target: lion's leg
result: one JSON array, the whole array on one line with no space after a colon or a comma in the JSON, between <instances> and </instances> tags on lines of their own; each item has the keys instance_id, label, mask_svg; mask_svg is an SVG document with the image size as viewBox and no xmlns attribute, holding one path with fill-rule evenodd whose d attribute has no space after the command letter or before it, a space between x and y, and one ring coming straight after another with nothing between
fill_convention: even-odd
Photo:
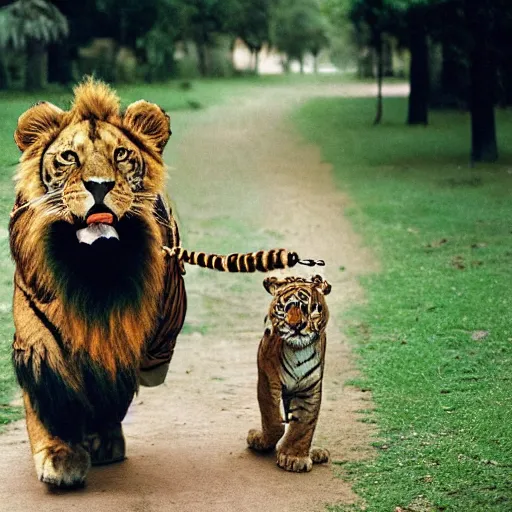
<instances>
[{"instance_id":1,"label":"lion's leg","mask_svg":"<svg viewBox=\"0 0 512 512\"><path fill-rule=\"evenodd\" d=\"M319 385L309 396L297 396L292 399L290 405L290 424L277 453L277 462L278 466L288 471L301 472L307 472L311 470L313 463L318 463L327 462L329 458L329 453L327 450L317 449L310 451L313 436L317 423L321 400L321 390Z\"/></svg>"},{"instance_id":2,"label":"lion's leg","mask_svg":"<svg viewBox=\"0 0 512 512\"><path fill-rule=\"evenodd\" d=\"M281 383L277 375L272 377L260 369L258 380L258 399L261 416L262 426L262 431L253 429L248 432L247 442L250 448L261 451L273 449L284 433L285 429L280 409L281 391Z\"/></svg>"},{"instance_id":3,"label":"lion's leg","mask_svg":"<svg viewBox=\"0 0 512 512\"><path fill-rule=\"evenodd\" d=\"M91 461L93 465L109 464L121 461L125 459L125 441L122 429L121 423L109 425L102 429L87 436L87 441L91 457Z\"/></svg>"},{"instance_id":4,"label":"lion's leg","mask_svg":"<svg viewBox=\"0 0 512 512\"><path fill-rule=\"evenodd\" d=\"M26 415L27 428L38 479L47 484L64 487L74 487L83 485L90 466L90 456L86 449L79 444L73 444L67 443L57 437L51 435L39 419L30 402L28 396L25 391L23 395Z\"/></svg>"}]
</instances>

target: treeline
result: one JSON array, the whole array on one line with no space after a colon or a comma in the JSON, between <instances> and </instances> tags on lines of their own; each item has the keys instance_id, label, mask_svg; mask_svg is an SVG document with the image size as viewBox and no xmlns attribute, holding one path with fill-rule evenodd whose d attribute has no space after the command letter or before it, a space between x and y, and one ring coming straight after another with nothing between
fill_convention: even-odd
<instances>
[{"instance_id":1,"label":"treeline","mask_svg":"<svg viewBox=\"0 0 512 512\"><path fill-rule=\"evenodd\" d=\"M252 71L257 74L260 52L265 46L280 53L284 72L289 70L291 61L298 61L302 72L306 55L313 55L315 71L320 50L328 47L331 60L341 69L356 65L361 77L375 76L379 85L375 123L379 123L383 116L382 81L397 72L396 60L408 63L407 69L398 70L401 77L408 76L411 88L407 121L411 125L428 124L429 107L467 108L472 114L472 161L495 161L498 155L494 114L495 106L512 105L512 0L132 0L0 0L0 90L14 85L36 90L49 82L69 84L89 72L110 82L139 81L153 82L179 76L226 76L233 72L231 54L237 40L242 40L252 54Z\"/></svg>"},{"instance_id":2,"label":"treeline","mask_svg":"<svg viewBox=\"0 0 512 512\"><path fill-rule=\"evenodd\" d=\"M384 76L389 73L389 60L393 50L406 50L410 63L408 74L411 87L407 123L428 125L428 110L433 106L468 108L471 113L472 131L472 161L495 161L498 156L494 112L495 106L510 106L512 102L512 3L508 0L325 0L325 6L331 20L342 30L350 34L350 42L354 47L360 75L367 75L368 61L377 78L379 89L375 122L379 123L383 114L381 87ZM363 51L370 48L370 53Z\"/></svg>"},{"instance_id":3,"label":"treeline","mask_svg":"<svg viewBox=\"0 0 512 512\"><path fill-rule=\"evenodd\" d=\"M328 44L328 23L322 12L320 0L152 0L148 1L134 0L0 0L0 45L3 50L0 54L0 87L9 87L9 80L22 81L28 89L40 88L46 82L69 83L85 72L90 71L107 80L120 82L135 78L146 81L164 80L179 74L177 56L197 69L180 70L186 74L197 74L204 76L226 74L215 60L218 49L224 49L224 56L232 51L236 40L241 39L252 54L253 72L258 73L258 56L264 46L272 47L283 53L283 67L288 68L290 60L297 59L302 69L305 54L310 53L316 57L322 48ZM26 63L20 70L20 62Z\"/></svg>"}]
</instances>

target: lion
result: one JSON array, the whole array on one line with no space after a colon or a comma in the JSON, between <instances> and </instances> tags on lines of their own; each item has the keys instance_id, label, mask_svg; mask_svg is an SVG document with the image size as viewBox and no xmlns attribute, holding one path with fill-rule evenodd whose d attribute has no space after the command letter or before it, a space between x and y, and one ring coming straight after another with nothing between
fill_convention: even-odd
<instances>
[{"instance_id":1,"label":"lion","mask_svg":"<svg viewBox=\"0 0 512 512\"><path fill-rule=\"evenodd\" d=\"M91 464L105 464L125 459L125 445L121 423L140 384L157 385L164 380L186 312L186 300L182 264L174 257L162 256L162 246L179 247L179 235L175 220L164 196L165 170L162 153L171 133L169 116L158 106L142 100L131 104L122 112L118 97L105 83L88 78L76 88L71 108L66 112L48 102L38 103L20 116L14 137L22 154L16 177L16 199L9 226L11 251L15 264L13 310L15 328L13 358L16 376L22 390L29 438L38 479L52 486L73 487L83 485Z\"/></svg>"}]
</instances>

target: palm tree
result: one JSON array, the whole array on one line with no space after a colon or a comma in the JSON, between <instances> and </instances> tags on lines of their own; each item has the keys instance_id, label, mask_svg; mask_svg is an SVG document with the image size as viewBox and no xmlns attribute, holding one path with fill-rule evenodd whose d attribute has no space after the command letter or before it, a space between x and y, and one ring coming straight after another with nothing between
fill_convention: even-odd
<instances>
[{"instance_id":1,"label":"palm tree","mask_svg":"<svg viewBox=\"0 0 512 512\"><path fill-rule=\"evenodd\" d=\"M45 82L46 72L45 68L46 62L46 49L49 44L55 42L68 35L69 29L66 17L50 1L42 0L18 0L0 9L0 46L5 49L10 48L16 51L24 51L26 56L25 89L32 90L42 88Z\"/></svg>"}]
</instances>

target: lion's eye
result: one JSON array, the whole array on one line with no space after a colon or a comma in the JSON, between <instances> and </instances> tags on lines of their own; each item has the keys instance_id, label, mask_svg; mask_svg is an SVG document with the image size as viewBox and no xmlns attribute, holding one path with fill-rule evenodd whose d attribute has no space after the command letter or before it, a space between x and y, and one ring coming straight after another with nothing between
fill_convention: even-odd
<instances>
[{"instance_id":1,"label":"lion's eye","mask_svg":"<svg viewBox=\"0 0 512 512\"><path fill-rule=\"evenodd\" d=\"M61 163L66 164L78 164L79 160L78 156L75 152L70 150L66 150L60 154L58 159Z\"/></svg>"},{"instance_id":2,"label":"lion's eye","mask_svg":"<svg viewBox=\"0 0 512 512\"><path fill-rule=\"evenodd\" d=\"M116 162L120 162L125 160L129 157L129 152L126 148L122 147L119 147L115 150L114 154L114 158Z\"/></svg>"}]
</instances>

